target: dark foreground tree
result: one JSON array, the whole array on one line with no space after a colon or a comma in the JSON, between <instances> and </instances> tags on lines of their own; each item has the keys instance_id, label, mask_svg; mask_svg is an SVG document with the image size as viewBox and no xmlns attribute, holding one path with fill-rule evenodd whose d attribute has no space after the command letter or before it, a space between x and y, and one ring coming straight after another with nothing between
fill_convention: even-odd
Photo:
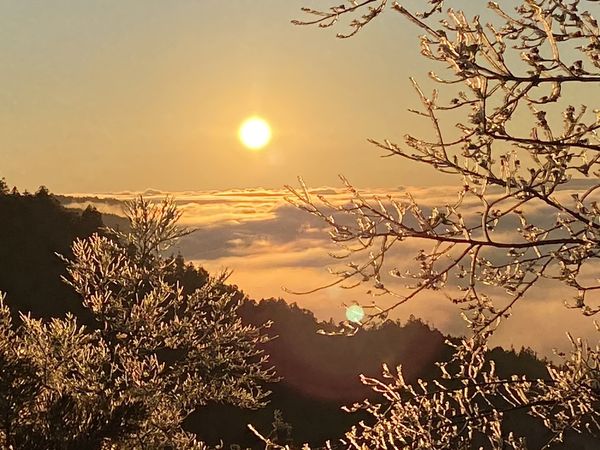
<instances>
[{"instance_id":1,"label":"dark foreground tree","mask_svg":"<svg viewBox=\"0 0 600 450\"><path fill-rule=\"evenodd\" d=\"M432 138L406 135L404 144L370 140L389 155L455 175L460 185L455 202L439 205L409 196L381 198L361 193L346 181L351 202L333 205L324 198L311 196L307 188L291 189L293 203L328 223L332 238L343 248L339 258L348 261L331 284L352 287L367 283L371 295L395 295L397 300L392 306L364 305L365 319L346 323L349 332L386 319L390 311L427 290L443 290L451 301L461 306L473 334L457 346L452 362L440 365L441 379L414 387L405 382L400 370L384 369L384 380L363 379L386 400L354 406L370 411L374 422L355 427L346 435L346 445L353 448L454 449L478 448L525 449L527 441L503 430L504 415L525 410L541 419L554 434L549 444L561 440L566 431L600 432L600 357L598 347L573 338L573 350L559 367L549 366L550 377L542 380L498 376L493 364L486 361L487 342L499 325L511 315L511 309L534 285L557 283L574 293L566 303L589 317L600 311L597 274L600 251L600 209L598 205L600 156L600 114L596 105L571 106L574 90L585 90L590 103L600 98L600 30L592 11L598 11L598 1L533 0L492 2L474 1L451 2L490 18L488 24L459 10L448 9L446 17L438 19L449 0L427 0L425 12L410 12L401 2L382 0L349 1L326 10L304 9L310 18L295 23L329 27L348 17L351 31L337 36L350 37L389 8L422 31L421 55L443 66L440 73L429 73L431 80L444 88L427 96L423 84L411 79L423 108L412 112L432 123ZM418 270L394 267L394 252L405 243L419 243L423 248L416 256ZM403 279L410 282L406 288L399 287ZM499 287L509 295L498 296Z\"/></svg>"},{"instance_id":2,"label":"dark foreground tree","mask_svg":"<svg viewBox=\"0 0 600 450\"><path fill-rule=\"evenodd\" d=\"M91 316L81 304L76 293L60 279L66 274L65 264L59 260L55 253L71 257L71 244L77 238L86 238L99 231L103 224L100 213L91 206L82 211L70 210L61 206L55 196L49 194L46 188L40 187L35 194L20 193L14 188L10 189L4 181L0 181L0 289L6 294L7 302L15 322L19 322L19 312L31 313L32 317L38 318L63 317L70 311L83 323L89 324Z\"/></svg>"},{"instance_id":3,"label":"dark foreground tree","mask_svg":"<svg viewBox=\"0 0 600 450\"><path fill-rule=\"evenodd\" d=\"M74 260L68 261L68 282L82 296L84 305L93 315L97 326L85 328L79 325L74 317L44 321L23 316L20 324L12 325L10 311L0 298L0 447L18 449L204 448L194 435L182 431L182 422L190 413L209 402L224 402L247 408L262 406L266 395L261 386L274 378L265 365L266 358L257 346L267 339L260 327L244 325L237 313L241 298L223 289L224 276L209 279L202 287L190 293L184 293L181 287L167 281L172 272L173 260L162 258L161 252L186 231L175 225L180 215L170 200L155 205L140 198L126 205L131 230L126 234L116 233L111 237L96 235L73 243Z\"/></svg>"}]
</instances>

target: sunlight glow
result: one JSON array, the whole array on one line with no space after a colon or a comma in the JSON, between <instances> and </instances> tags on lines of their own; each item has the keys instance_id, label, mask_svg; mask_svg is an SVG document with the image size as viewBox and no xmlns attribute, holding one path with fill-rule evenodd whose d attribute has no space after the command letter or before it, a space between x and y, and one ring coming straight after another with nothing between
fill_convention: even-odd
<instances>
[{"instance_id":1,"label":"sunlight glow","mask_svg":"<svg viewBox=\"0 0 600 450\"><path fill-rule=\"evenodd\" d=\"M271 138L271 129L268 123L263 119L259 117L252 117L245 120L242 124L239 130L239 138L243 145L252 150L257 150L261 149L267 145Z\"/></svg>"}]
</instances>

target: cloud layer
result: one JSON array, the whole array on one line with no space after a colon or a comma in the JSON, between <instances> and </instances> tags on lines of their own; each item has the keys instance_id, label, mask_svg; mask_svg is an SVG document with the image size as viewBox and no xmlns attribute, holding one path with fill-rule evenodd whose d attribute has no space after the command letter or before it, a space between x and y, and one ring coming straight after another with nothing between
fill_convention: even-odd
<instances>
[{"instance_id":1,"label":"cloud layer","mask_svg":"<svg viewBox=\"0 0 600 450\"><path fill-rule=\"evenodd\" d=\"M180 242L175 250L181 252L187 259L202 265L211 271L234 270L230 280L253 298L283 297L311 310L321 319L342 319L344 311L343 305L358 301L368 304L371 300L362 288L347 290L336 287L326 289L307 295L294 295L284 291L283 287L293 291L303 291L327 284L334 280L326 268L337 263L328 253L336 250L328 238L327 228L322 221L291 205L286 200L289 191L268 189L242 189L238 190L198 192L164 192L149 189L142 194L148 199L162 199L166 195L172 195L183 212L182 223L198 230ZM560 286L544 283L534 290L515 307L513 317L500 328L494 342L504 346L530 346L548 356L553 348L568 349L568 340L556 330L570 331L573 335L595 338L592 321L563 306ZM459 318L459 310L439 293L425 293L395 311L394 316L404 321L411 313L428 321L443 331L457 334L464 331L463 321ZM61 201L68 207L80 208L92 204L104 213L122 214L122 202L138 194L132 191L106 194L73 194L61 196ZM412 195L430 205L442 206L456 199L456 187L409 188ZM404 268L414 267L414 257L422 243L414 241L403 244L400 251L393 254L392 265ZM344 190L332 188L319 188L310 194L321 194L334 203L347 201L348 195ZM382 196L402 197L408 189L399 188L395 190L371 190L370 193ZM550 220L543 210L531 209L531 216L541 224ZM464 212L475 211L476 204L466 202ZM383 297L377 300L382 306L394 300Z\"/></svg>"}]
</instances>

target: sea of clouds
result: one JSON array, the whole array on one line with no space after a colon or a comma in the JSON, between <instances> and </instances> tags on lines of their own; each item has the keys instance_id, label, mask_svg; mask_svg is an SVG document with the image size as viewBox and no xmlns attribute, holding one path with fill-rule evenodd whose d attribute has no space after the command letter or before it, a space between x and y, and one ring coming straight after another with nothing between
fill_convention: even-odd
<instances>
[{"instance_id":1,"label":"sea of clouds","mask_svg":"<svg viewBox=\"0 0 600 450\"><path fill-rule=\"evenodd\" d=\"M331 283L334 279L327 269L340 264L329 255L337 249L330 241L327 227L322 221L290 204L286 199L291 194L285 189L234 189L225 191L205 191L167 192L153 190L99 194L75 194L61 195L60 200L67 207L80 209L92 204L102 213L122 215L122 203L142 193L146 198L158 200L171 195L183 212L181 223L197 230L180 241L174 251L180 253L187 259L203 266L212 272L229 269L233 271L230 280L254 299L282 297L312 311L318 318L342 320L346 306L354 302L368 303L372 301L365 289L359 288L349 290L333 287L304 295L295 295L283 290L306 291ZM563 301L568 295L559 284L543 281L515 306L512 316L498 331L493 343L507 347L530 346L544 355L551 355L553 348L568 349L569 344L563 331L596 340L596 332L591 319L583 317L579 311L565 308ZM426 292L398 308L391 317L405 320L412 314L425 320L446 333L464 334L465 328L459 309L438 292ZM441 206L455 202L457 187L442 186L367 190L368 194L401 198L408 192L427 206ZM412 240L405 242L394 253L388 267L409 268L416 265L414 258L424 243ZM309 191L313 195L321 194L334 203L345 203L349 198L347 190L339 188L320 188ZM534 223L546 225L552 220L544 209L531 208L528 213ZM462 206L466 215L475 211L478 205L468 201ZM396 300L380 296L376 301L384 306ZM561 194L567 200L571 192L566 191Z\"/></svg>"}]
</instances>

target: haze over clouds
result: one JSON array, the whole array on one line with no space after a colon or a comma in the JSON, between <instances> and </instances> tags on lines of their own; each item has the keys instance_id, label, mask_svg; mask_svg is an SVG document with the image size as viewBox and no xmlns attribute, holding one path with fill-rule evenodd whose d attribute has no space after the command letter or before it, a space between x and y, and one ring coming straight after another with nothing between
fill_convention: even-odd
<instances>
[{"instance_id":1,"label":"haze over clouds","mask_svg":"<svg viewBox=\"0 0 600 450\"><path fill-rule=\"evenodd\" d=\"M284 189L234 189L225 191L169 192L148 189L143 193L146 198L158 200L172 194L183 212L182 223L198 230L183 239L174 251L180 251L185 258L201 265L213 272L225 269L234 270L230 279L254 299L274 297L282 297L312 311L321 319L343 319L344 305L357 301L370 304L371 299L364 288L346 290L336 287L305 295L296 295L283 291L283 286L293 291L304 291L335 281L326 268L337 263L328 253L336 249L329 240L327 229L321 221L291 205L285 199L289 192ZM568 349L568 340L557 329L568 331L577 336L593 336L593 324L578 311L566 309L562 303L566 294L559 284L545 280L532 289L527 297L514 308L515 315L498 330L494 343L506 346L529 346L549 356L553 348ZM458 334L464 332L464 325L458 314L457 308L444 298L443 293L427 292L395 310L394 316L405 321L411 313L430 322L435 326L448 333ZM59 197L66 207L82 208L92 203L102 213L122 214L122 202L140 193L132 192L100 194L70 194ZM408 191L429 206L441 206L454 201L457 188L453 187L418 187L390 189L369 189L364 191L383 196L401 197ZM415 266L414 258L421 247L421 242L414 240L403 243L393 255L388 266L404 269ZM339 188L326 188L313 189L311 193L324 195L334 203L343 202L349 198L348 193ZM530 210L530 217L539 224L551 219L541 210ZM394 300L380 297L377 303L384 305ZM466 203L463 207L474 212L475 203ZM396 287L402 289L403 280L396 281ZM570 196L569 190L560 195Z\"/></svg>"}]
</instances>

